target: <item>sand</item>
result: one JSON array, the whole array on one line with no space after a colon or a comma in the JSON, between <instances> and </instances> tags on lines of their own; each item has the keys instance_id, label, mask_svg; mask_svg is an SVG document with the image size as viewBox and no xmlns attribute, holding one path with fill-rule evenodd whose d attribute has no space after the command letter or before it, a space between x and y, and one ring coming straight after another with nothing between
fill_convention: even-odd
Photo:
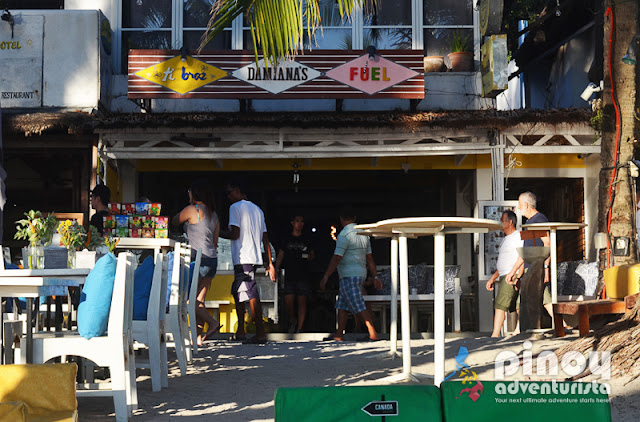
<instances>
[{"instance_id":1,"label":"sand","mask_svg":"<svg viewBox=\"0 0 640 422\"><path fill-rule=\"evenodd\" d=\"M389 340L371 343L317 341L322 335L306 335L305 340L289 341L271 341L265 345L248 345L219 339L207 342L190 366L186 376L180 376L176 360L170 362L169 388L156 393L152 392L148 370L138 370L138 392L139 408L135 413L134 421L175 421L181 419L195 421L270 421L274 418L274 392L279 387L370 385L381 384L380 379L401 372L402 358L375 357L389 350ZM446 371L455 371L455 356L461 345L467 347L470 353L466 361L480 379L494 379L494 358L500 351L509 350L521 354L524 340L531 341L533 354L546 350L553 350L576 338L576 334L560 339L551 337L539 338L523 335L499 340L465 333L465 337L446 338ZM637 422L640 409L640 380L614 379L609 381L612 393L612 420L616 422ZM110 398L81 398L79 402L80 420L114 420L113 403ZM433 340L427 339L412 340L413 366L416 373L433 374ZM513 378L526 379L525 375L518 373ZM425 379L424 384L432 384L431 380Z\"/></svg>"}]
</instances>

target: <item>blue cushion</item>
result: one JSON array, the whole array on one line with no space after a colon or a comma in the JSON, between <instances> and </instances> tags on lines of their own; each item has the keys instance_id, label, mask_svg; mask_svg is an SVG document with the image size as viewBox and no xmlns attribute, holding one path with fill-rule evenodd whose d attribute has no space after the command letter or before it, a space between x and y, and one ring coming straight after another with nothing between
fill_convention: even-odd
<instances>
[{"instance_id":1,"label":"blue cushion","mask_svg":"<svg viewBox=\"0 0 640 422\"><path fill-rule=\"evenodd\" d=\"M113 253L109 253L98 260L95 266L88 275L83 288L78 309L77 321L78 331L81 336L88 339L94 337L103 335L107 329L112 296L115 279L117 263L117 259Z\"/></svg>"},{"instance_id":2,"label":"blue cushion","mask_svg":"<svg viewBox=\"0 0 640 422\"><path fill-rule=\"evenodd\" d=\"M133 320L146 320L147 316L147 312L153 278L154 268L154 259L149 255L137 268L134 275L134 292L133 315Z\"/></svg>"}]
</instances>

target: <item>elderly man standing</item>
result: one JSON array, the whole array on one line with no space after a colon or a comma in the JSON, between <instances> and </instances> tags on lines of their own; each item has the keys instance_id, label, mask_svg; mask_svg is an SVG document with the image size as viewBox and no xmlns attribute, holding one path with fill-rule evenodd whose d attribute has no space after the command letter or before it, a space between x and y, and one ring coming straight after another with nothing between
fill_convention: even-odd
<instances>
[{"instance_id":1,"label":"elderly man standing","mask_svg":"<svg viewBox=\"0 0 640 422\"><path fill-rule=\"evenodd\" d=\"M375 341L379 340L371 315L367 309L362 294L362 286L367 275L367 266L375 280L376 288L380 289L383 285L378 278L375 263L372 256L370 241L367 236L358 235L355 228L356 222L355 212L351 208L347 207L340 212L340 221L343 228L337 238L334 254L320 283L320 287L323 291L329 278L337 268L339 276L339 294L336 306L338 310L338 325L336 333L326 339L331 340L342 341L348 317L347 311L359 317L364 321L369 333L363 341Z\"/></svg>"},{"instance_id":2,"label":"elderly man standing","mask_svg":"<svg viewBox=\"0 0 640 422\"><path fill-rule=\"evenodd\" d=\"M537 203L536 196L531 192L524 192L519 196L518 203L518 208L521 212L523 216L527 218L526 224L543 223L549 221L546 216L538 211L536 207ZM544 307L551 317L553 317L553 307L549 282L550 278L550 256L544 260L544 267L543 274L544 280L543 303ZM550 238L547 232L545 236L539 239L535 238L528 238L523 233L524 243L524 247L537 246L550 246ZM517 271L524 263L523 259L519 257L513 268L506 277L507 282L513 285L517 285L518 280L515 276Z\"/></svg>"},{"instance_id":3,"label":"elderly man standing","mask_svg":"<svg viewBox=\"0 0 640 422\"><path fill-rule=\"evenodd\" d=\"M226 195L232 203L229 212L229 230L219 232L220 236L231 240L231 251L234 268L234 279L231 292L235 298L238 326L236 333L236 340L245 339L244 318L246 301L249 303L256 329L256 335L250 339L246 339L244 343L253 344L266 343L266 336L262 319L262 311L259 293L255 278L256 267L263 264L260 242L262 242L267 257L266 268L266 274L275 283L275 274L264 215L261 209L252 202L247 200L238 182L229 182L226 187Z\"/></svg>"},{"instance_id":4,"label":"elderly man standing","mask_svg":"<svg viewBox=\"0 0 640 422\"><path fill-rule=\"evenodd\" d=\"M499 337L501 329L505 319L506 312L510 312L517 311L517 303L518 293L513 285L506 283L506 276L511 270L519 257L516 248L524 246L519 232L516 228L517 222L517 215L512 211L504 211L500 220L503 226L503 231L505 236L499 248L499 253L497 263L497 270L488 281L486 285L487 290L493 291L497 280L498 284L498 291L494 305L495 311L493 332L491 337ZM516 327L515 334L519 332L519 327Z\"/></svg>"}]
</instances>

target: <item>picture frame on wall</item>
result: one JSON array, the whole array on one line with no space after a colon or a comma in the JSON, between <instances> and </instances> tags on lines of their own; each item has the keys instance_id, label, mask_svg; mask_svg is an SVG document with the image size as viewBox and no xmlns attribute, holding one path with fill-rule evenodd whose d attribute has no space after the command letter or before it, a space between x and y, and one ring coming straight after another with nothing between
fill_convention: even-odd
<instances>
[{"instance_id":1,"label":"picture frame on wall","mask_svg":"<svg viewBox=\"0 0 640 422\"><path fill-rule=\"evenodd\" d=\"M477 245L479 280L488 280L496 270L499 248L504 237L503 231L494 231L483 234L479 234L475 243ZM517 199L507 201L478 201L475 211L476 218L484 218L499 221L503 212L509 210L516 212L517 220L517 229L521 231L522 217L516 210L518 203Z\"/></svg>"}]
</instances>

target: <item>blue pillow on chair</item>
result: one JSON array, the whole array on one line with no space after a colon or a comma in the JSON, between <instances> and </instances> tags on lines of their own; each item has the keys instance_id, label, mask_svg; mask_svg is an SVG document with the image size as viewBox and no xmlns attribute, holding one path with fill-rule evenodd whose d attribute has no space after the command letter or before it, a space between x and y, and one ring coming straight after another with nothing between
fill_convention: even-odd
<instances>
[{"instance_id":1,"label":"blue pillow on chair","mask_svg":"<svg viewBox=\"0 0 640 422\"><path fill-rule=\"evenodd\" d=\"M107 331L111 303L116 272L117 260L113 253L109 253L98 260L94 268L90 271L83 288L78 308L77 321L78 331L81 336L88 339L102 335Z\"/></svg>"},{"instance_id":2,"label":"blue pillow on chair","mask_svg":"<svg viewBox=\"0 0 640 422\"><path fill-rule=\"evenodd\" d=\"M148 306L153 279L154 267L154 260L152 256L148 256L138 267L135 271L134 278L134 291L133 314L133 320L146 320Z\"/></svg>"}]
</instances>

